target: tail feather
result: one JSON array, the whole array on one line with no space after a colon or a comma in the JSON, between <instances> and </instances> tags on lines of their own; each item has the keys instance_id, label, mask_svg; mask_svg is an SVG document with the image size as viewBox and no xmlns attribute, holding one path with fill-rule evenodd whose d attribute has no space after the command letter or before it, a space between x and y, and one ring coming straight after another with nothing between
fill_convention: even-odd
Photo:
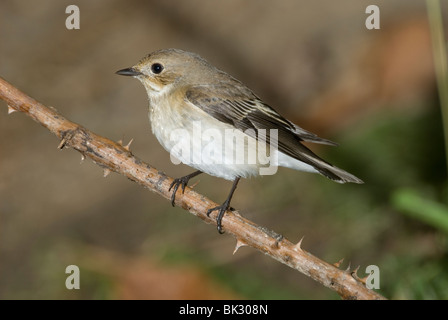
<instances>
[{"instance_id":1,"label":"tail feather","mask_svg":"<svg viewBox=\"0 0 448 320\"><path fill-rule=\"evenodd\" d=\"M332 180L339 183L346 183L348 182L353 183L362 184L365 182L351 174L346 171L334 166L331 166L327 168L316 168L320 173Z\"/></svg>"},{"instance_id":2,"label":"tail feather","mask_svg":"<svg viewBox=\"0 0 448 320\"><path fill-rule=\"evenodd\" d=\"M312 158L307 155L314 168L320 173L330 179L336 182L341 183L345 183L349 182L352 183L363 184L364 182L360 179L344 170L332 165L325 161L319 158Z\"/></svg>"}]
</instances>

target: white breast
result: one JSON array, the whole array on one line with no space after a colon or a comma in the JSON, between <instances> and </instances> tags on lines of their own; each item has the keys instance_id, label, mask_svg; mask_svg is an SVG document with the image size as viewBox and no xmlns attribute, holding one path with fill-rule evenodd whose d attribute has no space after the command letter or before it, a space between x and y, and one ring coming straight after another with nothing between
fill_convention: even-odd
<instances>
[{"instance_id":1,"label":"white breast","mask_svg":"<svg viewBox=\"0 0 448 320\"><path fill-rule=\"evenodd\" d=\"M256 150L250 150L256 145L254 139L235 129L231 126L221 122L210 116L192 104L182 101L182 104L177 103L166 97L167 92L152 93L150 97L149 117L153 133L164 148L171 154L172 158L178 159L183 163L203 172L229 180L233 180L237 177L247 177L259 174L260 161L241 161L241 148L236 148L235 137L229 134L233 132L240 140L244 138L246 142L243 151L247 154L256 154Z\"/></svg>"}]
</instances>

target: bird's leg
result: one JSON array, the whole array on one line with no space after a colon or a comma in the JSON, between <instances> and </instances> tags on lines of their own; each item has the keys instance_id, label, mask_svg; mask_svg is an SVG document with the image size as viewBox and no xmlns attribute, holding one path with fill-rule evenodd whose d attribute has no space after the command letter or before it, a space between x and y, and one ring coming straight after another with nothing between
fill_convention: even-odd
<instances>
[{"instance_id":1,"label":"bird's leg","mask_svg":"<svg viewBox=\"0 0 448 320\"><path fill-rule=\"evenodd\" d=\"M171 197L171 201L173 208L175 205L175 196L178 189L181 184L182 188L182 193L184 193L186 187L190 179L202 173L203 172L198 170L188 175L184 176L183 177L174 179L169 188L169 192L174 186L174 189Z\"/></svg>"},{"instance_id":2,"label":"bird's leg","mask_svg":"<svg viewBox=\"0 0 448 320\"><path fill-rule=\"evenodd\" d=\"M230 207L230 202L234 193L235 190L240 179L240 177L236 177L234 181L230 192L227 198L224 203L220 206L215 207L207 211L207 216L208 216L214 211L219 211L218 215L216 219L218 232L221 234L223 233L222 228L221 222L223 217L225 213Z\"/></svg>"}]
</instances>

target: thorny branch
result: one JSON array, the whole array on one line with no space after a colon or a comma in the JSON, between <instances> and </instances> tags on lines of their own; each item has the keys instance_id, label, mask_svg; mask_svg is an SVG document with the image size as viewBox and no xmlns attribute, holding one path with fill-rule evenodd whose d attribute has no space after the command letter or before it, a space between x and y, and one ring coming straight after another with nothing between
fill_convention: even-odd
<instances>
[{"instance_id":1,"label":"thorny branch","mask_svg":"<svg viewBox=\"0 0 448 320\"><path fill-rule=\"evenodd\" d=\"M45 106L23 93L0 77L0 96L8 105L8 113L19 111L23 112L55 134L61 141L58 148L70 147L80 152L83 157L88 157L105 170L106 176L111 170L125 176L146 188L169 200L172 194L168 190L173 179L137 158L130 152L129 147L102 137L77 124L66 119L54 109ZM242 246L250 246L295 269L336 292L344 299L386 299L379 294L366 288L365 284L366 278L360 279L357 275L357 270L342 270L338 269L340 262L333 265L319 259L301 248L301 242L294 244L275 232L259 226L239 215L238 211L228 211L222 222L223 227L227 234L233 235L237 241L234 253ZM215 215L207 217L206 213L209 208L217 207L216 203L187 187L184 194L178 193L176 197L176 204L209 224L215 224Z\"/></svg>"}]
</instances>

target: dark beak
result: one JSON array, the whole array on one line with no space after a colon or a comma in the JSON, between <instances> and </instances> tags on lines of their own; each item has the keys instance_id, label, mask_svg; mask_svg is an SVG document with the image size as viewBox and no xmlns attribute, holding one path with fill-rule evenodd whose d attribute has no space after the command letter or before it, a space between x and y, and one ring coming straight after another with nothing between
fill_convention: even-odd
<instances>
[{"instance_id":1,"label":"dark beak","mask_svg":"<svg viewBox=\"0 0 448 320\"><path fill-rule=\"evenodd\" d=\"M126 68L121 70L120 70L116 72L116 74L126 76L135 76L142 75L142 73L141 72L136 70L133 68Z\"/></svg>"}]
</instances>

